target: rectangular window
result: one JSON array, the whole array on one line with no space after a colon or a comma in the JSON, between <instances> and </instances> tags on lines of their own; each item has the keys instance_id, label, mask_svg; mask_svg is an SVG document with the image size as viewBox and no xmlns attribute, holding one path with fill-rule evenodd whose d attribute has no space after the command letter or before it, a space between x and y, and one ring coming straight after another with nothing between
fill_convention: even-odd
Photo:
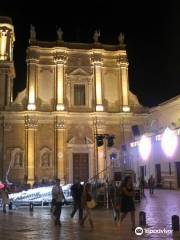
<instances>
[{"instance_id":1,"label":"rectangular window","mask_svg":"<svg viewBox=\"0 0 180 240\"><path fill-rule=\"evenodd\" d=\"M74 87L74 105L85 105L85 85L81 84L75 84Z\"/></svg>"}]
</instances>

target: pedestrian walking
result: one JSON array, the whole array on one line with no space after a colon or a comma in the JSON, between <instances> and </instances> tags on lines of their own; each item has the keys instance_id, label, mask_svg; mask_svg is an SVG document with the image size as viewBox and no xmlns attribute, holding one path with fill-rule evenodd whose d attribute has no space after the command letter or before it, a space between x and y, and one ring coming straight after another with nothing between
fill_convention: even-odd
<instances>
[{"instance_id":1,"label":"pedestrian walking","mask_svg":"<svg viewBox=\"0 0 180 240\"><path fill-rule=\"evenodd\" d=\"M150 194L153 194L154 193L154 189L155 181L152 175L151 175L148 181L149 190Z\"/></svg>"},{"instance_id":2,"label":"pedestrian walking","mask_svg":"<svg viewBox=\"0 0 180 240\"><path fill-rule=\"evenodd\" d=\"M82 184L81 186L80 180L81 179L77 178L75 183L73 184L71 188L71 192L73 199L74 203L73 201L73 209L71 214L71 218L73 218L77 210L79 211L79 222L83 221L82 220L83 214L83 209L81 201L83 190L84 188Z\"/></svg>"},{"instance_id":3,"label":"pedestrian walking","mask_svg":"<svg viewBox=\"0 0 180 240\"><path fill-rule=\"evenodd\" d=\"M4 187L1 189L0 190L1 197L2 199L3 213L6 213L6 205L9 204L10 201L9 200L8 190L5 184Z\"/></svg>"},{"instance_id":4,"label":"pedestrian walking","mask_svg":"<svg viewBox=\"0 0 180 240\"><path fill-rule=\"evenodd\" d=\"M120 225L129 212L130 212L131 216L132 229L134 232L135 226L135 211L134 196L134 189L132 181L132 178L130 176L126 176L121 185L121 211L122 213L120 218L120 222L119 227Z\"/></svg>"},{"instance_id":5,"label":"pedestrian walking","mask_svg":"<svg viewBox=\"0 0 180 240\"><path fill-rule=\"evenodd\" d=\"M55 225L57 225L61 226L60 218L62 206L64 201L65 203L66 201L61 185L60 187L60 179L56 179L55 185L53 186L52 191L52 197L53 209L53 213L55 217Z\"/></svg>"},{"instance_id":6,"label":"pedestrian walking","mask_svg":"<svg viewBox=\"0 0 180 240\"><path fill-rule=\"evenodd\" d=\"M115 217L115 219L114 219L117 223L120 222L120 217L121 201L121 184L120 182L116 182L115 185L114 200Z\"/></svg>"},{"instance_id":7,"label":"pedestrian walking","mask_svg":"<svg viewBox=\"0 0 180 240\"><path fill-rule=\"evenodd\" d=\"M145 187L145 181L144 177L141 177L140 180L139 184L140 192L142 197L145 197L144 189Z\"/></svg>"},{"instance_id":8,"label":"pedestrian walking","mask_svg":"<svg viewBox=\"0 0 180 240\"><path fill-rule=\"evenodd\" d=\"M92 211L91 211L95 206L96 205L92 195L92 188L90 183L87 183L85 186L82 196L82 204L84 211L85 209L85 214L80 224L82 226L84 226L84 224L87 218L89 221L89 223L92 231L94 228L94 226L92 218Z\"/></svg>"}]
</instances>

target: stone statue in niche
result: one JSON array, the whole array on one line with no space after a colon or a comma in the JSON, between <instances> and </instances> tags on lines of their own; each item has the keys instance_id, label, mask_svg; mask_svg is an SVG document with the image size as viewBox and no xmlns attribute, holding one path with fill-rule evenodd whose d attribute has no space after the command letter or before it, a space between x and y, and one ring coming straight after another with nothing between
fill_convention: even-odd
<instances>
[{"instance_id":1,"label":"stone statue in niche","mask_svg":"<svg viewBox=\"0 0 180 240\"><path fill-rule=\"evenodd\" d=\"M41 166L44 167L50 167L50 153L48 151L44 152L41 156Z\"/></svg>"},{"instance_id":2,"label":"stone statue in niche","mask_svg":"<svg viewBox=\"0 0 180 240\"><path fill-rule=\"evenodd\" d=\"M63 32L61 28L58 28L57 33L58 39L59 41L63 41Z\"/></svg>"},{"instance_id":3,"label":"stone statue in niche","mask_svg":"<svg viewBox=\"0 0 180 240\"><path fill-rule=\"evenodd\" d=\"M36 38L36 33L35 28L31 23L30 30L30 38L31 40L35 40Z\"/></svg>"},{"instance_id":4,"label":"stone statue in niche","mask_svg":"<svg viewBox=\"0 0 180 240\"><path fill-rule=\"evenodd\" d=\"M21 152L16 152L14 156L14 167L23 167L23 157Z\"/></svg>"},{"instance_id":5,"label":"stone statue in niche","mask_svg":"<svg viewBox=\"0 0 180 240\"><path fill-rule=\"evenodd\" d=\"M100 30L97 31L97 29L94 33L93 37L94 41L94 43L98 43L99 41L100 34Z\"/></svg>"}]
</instances>

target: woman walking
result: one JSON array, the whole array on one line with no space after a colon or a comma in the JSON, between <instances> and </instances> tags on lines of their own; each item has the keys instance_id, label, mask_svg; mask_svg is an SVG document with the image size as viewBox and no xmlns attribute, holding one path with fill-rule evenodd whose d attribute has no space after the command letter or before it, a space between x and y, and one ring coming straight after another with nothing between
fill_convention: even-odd
<instances>
[{"instance_id":1,"label":"woman walking","mask_svg":"<svg viewBox=\"0 0 180 240\"><path fill-rule=\"evenodd\" d=\"M135 228L135 207L133 197L134 199L134 190L133 186L132 179L130 176L126 176L123 182L122 181L121 190L121 194L122 192L121 199L121 210L122 214L120 219L120 223L122 223L124 219L130 211L131 217L132 229L134 232Z\"/></svg>"},{"instance_id":2,"label":"woman walking","mask_svg":"<svg viewBox=\"0 0 180 240\"><path fill-rule=\"evenodd\" d=\"M80 224L82 226L84 226L84 224L87 218L89 221L89 223L90 225L92 231L94 227L92 217L91 208L95 207L95 205L94 207L92 203L92 207L91 204L92 202L93 204L92 190L90 182L89 184L88 182L85 186L84 191L82 197L82 205L85 211L85 214Z\"/></svg>"}]
</instances>

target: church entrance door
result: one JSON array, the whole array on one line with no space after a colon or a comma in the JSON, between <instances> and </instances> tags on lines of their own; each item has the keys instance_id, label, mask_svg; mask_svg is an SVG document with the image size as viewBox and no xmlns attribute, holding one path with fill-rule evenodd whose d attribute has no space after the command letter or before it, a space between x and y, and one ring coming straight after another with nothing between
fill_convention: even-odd
<instances>
[{"instance_id":1,"label":"church entrance door","mask_svg":"<svg viewBox=\"0 0 180 240\"><path fill-rule=\"evenodd\" d=\"M78 178L81 180L79 181L84 181L84 182L88 180L89 176L89 160L88 153L73 153L73 181L76 181L74 180Z\"/></svg>"}]
</instances>

